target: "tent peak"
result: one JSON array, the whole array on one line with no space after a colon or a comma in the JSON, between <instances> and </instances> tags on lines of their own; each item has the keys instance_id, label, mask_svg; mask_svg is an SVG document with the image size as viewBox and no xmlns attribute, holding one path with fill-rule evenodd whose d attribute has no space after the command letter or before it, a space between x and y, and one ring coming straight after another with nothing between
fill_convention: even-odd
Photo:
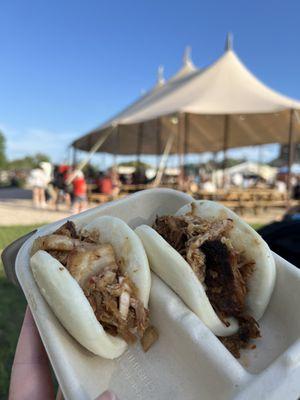
<instances>
[{"instance_id":1,"label":"tent peak","mask_svg":"<svg viewBox=\"0 0 300 400\"><path fill-rule=\"evenodd\" d=\"M159 65L157 72L157 81L156 86L159 87L165 84L164 71L164 67L163 65Z\"/></svg>"},{"instance_id":2,"label":"tent peak","mask_svg":"<svg viewBox=\"0 0 300 400\"><path fill-rule=\"evenodd\" d=\"M186 46L184 50L183 59L183 65L184 67L188 67L189 69L194 70L195 68L195 66L192 60L191 55L192 51L192 47L190 46Z\"/></svg>"},{"instance_id":3,"label":"tent peak","mask_svg":"<svg viewBox=\"0 0 300 400\"><path fill-rule=\"evenodd\" d=\"M228 32L226 36L225 49L225 51L233 50L233 34L230 32Z\"/></svg>"},{"instance_id":4,"label":"tent peak","mask_svg":"<svg viewBox=\"0 0 300 400\"><path fill-rule=\"evenodd\" d=\"M176 81L182 78L186 77L197 70L197 69L193 62L191 58L191 48L190 46L186 46L183 57L183 65L179 71L172 77L170 79L171 82Z\"/></svg>"}]
</instances>

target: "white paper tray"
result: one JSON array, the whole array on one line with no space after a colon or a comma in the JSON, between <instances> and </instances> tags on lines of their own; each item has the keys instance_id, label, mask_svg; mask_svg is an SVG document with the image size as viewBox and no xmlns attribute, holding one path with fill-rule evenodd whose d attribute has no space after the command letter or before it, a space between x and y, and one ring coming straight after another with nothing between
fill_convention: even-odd
<instances>
[{"instance_id":1,"label":"white paper tray","mask_svg":"<svg viewBox=\"0 0 300 400\"><path fill-rule=\"evenodd\" d=\"M260 323L263 338L256 340L256 350L243 351L241 359L237 361L219 341L162 281L153 274L150 299L151 321L158 328L160 335L158 342L145 354L139 344L130 347L118 360L110 361L93 355L80 346L62 327L42 297L35 283L29 267L29 252L33 242L37 236L52 232L66 220L44 226L33 236L25 242L18 254L16 262L16 273L26 297L63 393L66 399L79 400L93 399L107 389L113 390L121 400L146 400L161 399L184 400L209 399L213 400L242 399L288 399L297 400L300 395L300 320L298 310L300 306L300 271L285 260L274 254L277 270L276 286L268 308ZM173 214L179 208L193 199L187 195L170 189L153 189L140 192L121 200L100 206L70 218L79 226L88 222L101 215L112 215L120 217L133 228L143 223L152 224L156 215Z\"/></svg>"}]
</instances>

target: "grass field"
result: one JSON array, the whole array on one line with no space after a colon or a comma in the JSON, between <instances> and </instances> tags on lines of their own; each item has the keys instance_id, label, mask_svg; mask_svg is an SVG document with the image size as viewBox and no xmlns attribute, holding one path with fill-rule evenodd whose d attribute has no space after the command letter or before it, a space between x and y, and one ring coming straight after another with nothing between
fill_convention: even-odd
<instances>
[{"instance_id":1,"label":"grass field","mask_svg":"<svg viewBox=\"0 0 300 400\"><path fill-rule=\"evenodd\" d=\"M12 284L8 282L5 276L2 263L0 261L0 400L6 400L8 396L9 381L12 363L17 342L26 306L26 302L21 290ZM36 228L36 226L2 226L0 229L0 251L14 240Z\"/></svg>"}]
</instances>

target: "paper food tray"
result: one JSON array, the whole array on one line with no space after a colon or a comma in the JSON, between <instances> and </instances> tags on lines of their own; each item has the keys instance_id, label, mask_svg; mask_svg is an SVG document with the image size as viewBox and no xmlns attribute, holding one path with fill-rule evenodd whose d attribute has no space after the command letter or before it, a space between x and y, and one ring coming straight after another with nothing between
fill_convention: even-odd
<instances>
[{"instance_id":1,"label":"paper food tray","mask_svg":"<svg viewBox=\"0 0 300 400\"><path fill-rule=\"evenodd\" d=\"M79 400L93 399L105 390L111 389L119 396L120 400L144 400L163 399L182 400L209 399L213 400L240 399L289 399L296 400L300 395L300 320L298 311L300 303L300 271L286 261L274 254L277 270L276 285L268 308L260 323L262 338L255 341L257 348L253 350L243 350L241 359L236 360L210 331L159 278L152 274L152 286L150 298L151 322L158 328L160 338L145 355L139 344L131 346L119 359L111 361L93 355L76 342L60 324L41 295L32 275L29 265L29 252L35 237L52 232L66 220L45 226L24 243L18 254L16 262L16 272L28 302L63 393L66 399ZM170 189L153 189L140 192L124 199L91 209L79 215L70 217L78 226L86 223L101 215L111 215L118 216L134 228L143 223L152 224L156 215L173 214L182 206L193 199L187 195Z\"/></svg>"}]
</instances>

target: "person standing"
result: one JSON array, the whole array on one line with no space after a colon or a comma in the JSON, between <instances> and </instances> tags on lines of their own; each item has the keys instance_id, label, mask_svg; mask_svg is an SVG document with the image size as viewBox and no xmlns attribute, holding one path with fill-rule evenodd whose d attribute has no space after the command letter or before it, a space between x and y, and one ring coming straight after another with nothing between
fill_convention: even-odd
<instances>
[{"instance_id":1,"label":"person standing","mask_svg":"<svg viewBox=\"0 0 300 400\"><path fill-rule=\"evenodd\" d=\"M50 162L42 162L40 163L40 167L44 172L46 177L46 181L47 183L45 193L46 191L46 201L49 206L52 207L55 205L57 195L53 185L53 170L52 166Z\"/></svg>"},{"instance_id":2,"label":"person standing","mask_svg":"<svg viewBox=\"0 0 300 400\"><path fill-rule=\"evenodd\" d=\"M32 187L33 203L34 207L39 208L45 208L46 206L46 201L45 192L48 182L48 178L46 174L43 169L39 166L39 167L32 170L31 171L28 181L29 185Z\"/></svg>"},{"instance_id":3,"label":"person standing","mask_svg":"<svg viewBox=\"0 0 300 400\"><path fill-rule=\"evenodd\" d=\"M84 175L82 171L75 170L75 171L71 173L69 178L73 186L73 202L71 210L71 212L75 213L79 213L87 208L87 186L86 181Z\"/></svg>"},{"instance_id":4,"label":"person standing","mask_svg":"<svg viewBox=\"0 0 300 400\"><path fill-rule=\"evenodd\" d=\"M113 192L113 183L111 177L107 174L104 175L101 171L99 174L99 176L97 182L99 193L105 194L111 196Z\"/></svg>"}]
</instances>

